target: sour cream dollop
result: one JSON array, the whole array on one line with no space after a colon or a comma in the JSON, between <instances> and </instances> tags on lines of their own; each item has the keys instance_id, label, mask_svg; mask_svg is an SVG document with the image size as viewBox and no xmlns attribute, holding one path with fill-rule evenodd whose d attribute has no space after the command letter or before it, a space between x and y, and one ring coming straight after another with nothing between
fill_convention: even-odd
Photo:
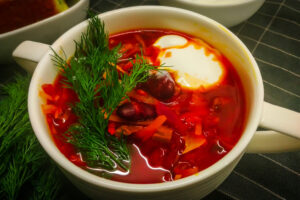
<instances>
[{"instance_id":1,"label":"sour cream dollop","mask_svg":"<svg viewBox=\"0 0 300 200\"><path fill-rule=\"evenodd\" d=\"M199 89L206 90L222 81L225 73L225 69L222 63L218 58L216 51L212 51L208 48L211 48L202 41L192 40L188 40L182 36L176 35L166 35L159 38L153 45L159 48L160 52L158 56L160 63L164 65L168 70L175 72L175 81L182 86L191 89Z\"/></svg>"}]
</instances>

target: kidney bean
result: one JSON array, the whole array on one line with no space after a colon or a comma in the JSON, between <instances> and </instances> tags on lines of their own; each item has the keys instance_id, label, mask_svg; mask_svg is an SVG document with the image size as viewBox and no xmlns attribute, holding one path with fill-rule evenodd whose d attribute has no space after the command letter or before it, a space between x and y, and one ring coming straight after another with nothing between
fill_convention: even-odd
<instances>
[{"instance_id":1,"label":"kidney bean","mask_svg":"<svg viewBox=\"0 0 300 200\"><path fill-rule=\"evenodd\" d=\"M134 105L129 102L127 103L125 103L118 107L116 112L119 117L131 120L131 119L135 118L136 114L136 108L135 110Z\"/></svg>"},{"instance_id":2,"label":"kidney bean","mask_svg":"<svg viewBox=\"0 0 300 200\"><path fill-rule=\"evenodd\" d=\"M154 106L149 105L144 103L131 101L132 102L127 102L118 107L116 111L118 116L124 119L131 121L135 121L144 120L156 117L156 112Z\"/></svg>"},{"instance_id":3,"label":"kidney bean","mask_svg":"<svg viewBox=\"0 0 300 200\"><path fill-rule=\"evenodd\" d=\"M175 90L175 83L173 79L169 73L165 71L159 71L156 73L151 75L147 81L143 84L143 88L153 96L159 100L164 101L169 99L174 96Z\"/></svg>"}]
</instances>

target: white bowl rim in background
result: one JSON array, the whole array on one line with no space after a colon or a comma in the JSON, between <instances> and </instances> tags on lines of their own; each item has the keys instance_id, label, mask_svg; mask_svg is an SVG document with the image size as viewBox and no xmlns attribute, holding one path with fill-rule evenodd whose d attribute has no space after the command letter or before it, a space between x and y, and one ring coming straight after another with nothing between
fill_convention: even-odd
<instances>
[{"instance_id":1,"label":"white bowl rim in background","mask_svg":"<svg viewBox=\"0 0 300 200\"><path fill-rule=\"evenodd\" d=\"M259 0L214 0L215 2L208 1L204 0L172 0L175 1L181 2L188 3L191 5L197 6L210 7L228 7L235 6L239 5L253 2Z\"/></svg>"}]
</instances>

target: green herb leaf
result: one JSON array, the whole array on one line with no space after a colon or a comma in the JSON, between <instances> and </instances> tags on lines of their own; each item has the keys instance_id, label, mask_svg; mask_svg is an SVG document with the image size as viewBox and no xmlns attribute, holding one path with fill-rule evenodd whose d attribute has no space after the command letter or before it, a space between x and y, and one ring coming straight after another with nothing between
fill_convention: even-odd
<instances>
[{"instance_id":1,"label":"green herb leaf","mask_svg":"<svg viewBox=\"0 0 300 200\"><path fill-rule=\"evenodd\" d=\"M111 114L124 99L128 98L126 94L134 88L138 83L146 81L150 70L155 70L156 68L145 61L142 56L137 56L137 60L134 64L130 74L119 74L116 68L118 60L121 56L120 51L120 45L113 49L109 49L108 42L108 35L105 31L104 25L98 17L94 17L89 20L89 25L86 32L82 34L80 42L76 42L76 51L74 57L70 58L69 64L54 51L53 62L61 69L65 78L64 82L66 86L74 90L78 97L79 101L72 106L74 112L79 118L79 124L73 125L66 134L70 142L81 152L85 160L89 166L98 166L107 169L112 170L118 167L128 170L129 154L124 137L120 139L110 135L107 131L108 120Z\"/></svg>"},{"instance_id":2,"label":"green herb leaf","mask_svg":"<svg viewBox=\"0 0 300 200\"><path fill-rule=\"evenodd\" d=\"M30 80L29 76L16 75L15 82L0 86L0 90L2 97L0 101L0 184L0 199L17 199L21 190L26 188L30 191L33 191L31 181L36 181L35 188L44 187L44 182L39 180L52 179L56 180L48 182L48 190L45 194L42 199L55 199L57 189L60 185L60 181L58 177L48 177L52 174L47 173L48 170L57 171L58 169L50 162L48 157L39 144L31 128L27 108L27 93Z\"/></svg>"}]
</instances>

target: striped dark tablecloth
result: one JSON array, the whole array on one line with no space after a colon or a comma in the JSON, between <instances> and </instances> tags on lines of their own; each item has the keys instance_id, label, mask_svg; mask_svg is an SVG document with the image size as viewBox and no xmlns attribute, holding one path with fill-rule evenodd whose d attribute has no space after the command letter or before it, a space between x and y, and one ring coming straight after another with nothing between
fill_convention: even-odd
<instances>
[{"instance_id":1,"label":"striped dark tablecloth","mask_svg":"<svg viewBox=\"0 0 300 200\"><path fill-rule=\"evenodd\" d=\"M264 81L265 97L265 101L300 112L300 0L266 0L264 4L255 15L242 24L231 28L231 29L247 46L254 56L260 68ZM291 199L300 200L300 151L296 152L271 154L245 154L233 172L220 187L205 198L207 200L221 200L225 199L234 200L273 199ZM138 5L159 5L158 1L154 0L91 0L90 7L97 12L103 12L119 8ZM66 180L64 187L64 194L58 199L88 199L82 194ZM13 72L19 70L18 66L13 65L9 68L1 68L0 81L3 82L13 75Z\"/></svg>"}]
</instances>

